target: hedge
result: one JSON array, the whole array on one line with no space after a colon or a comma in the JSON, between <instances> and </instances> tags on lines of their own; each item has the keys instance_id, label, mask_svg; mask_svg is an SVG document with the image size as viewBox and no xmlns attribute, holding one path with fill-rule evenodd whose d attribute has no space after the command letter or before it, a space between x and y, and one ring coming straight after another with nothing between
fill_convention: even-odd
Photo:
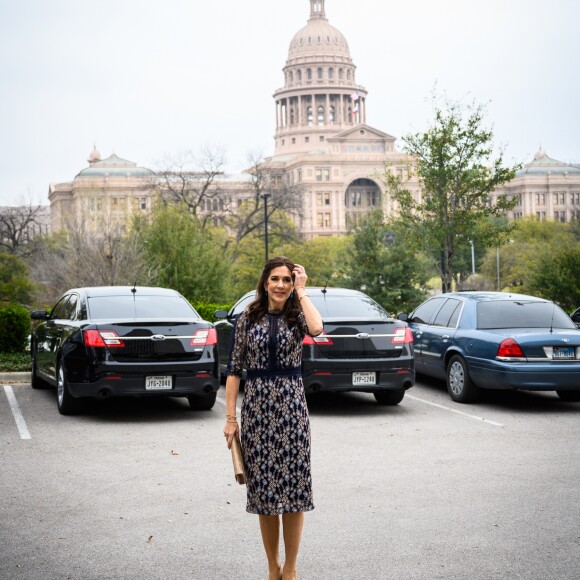
<instances>
[{"instance_id":1,"label":"hedge","mask_svg":"<svg viewBox=\"0 0 580 580\"><path fill-rule=\"evenodd\" d=\"M17 304L10 304L0 308L0 352L7 353L20 353L25 352L28 337L30 333L30 314L26 308Z\"/></svg>"},{"instance_id":2,"label":"hedge","mask_svg":"<svg viewBox=\"0 0 580 580\"><path fill-rule=\"evenodd\" d=\"M203 319L213 323L217 320L214 315L216 310L224 310L229 311L232 305L228 304L200 303L192 303L194 307Z\"/></svg>"}]
</instances>

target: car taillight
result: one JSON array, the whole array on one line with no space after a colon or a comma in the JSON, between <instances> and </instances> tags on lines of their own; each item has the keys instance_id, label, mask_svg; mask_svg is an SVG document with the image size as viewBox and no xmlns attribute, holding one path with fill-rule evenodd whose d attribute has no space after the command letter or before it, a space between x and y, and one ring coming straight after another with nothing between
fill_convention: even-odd
<instances>
[{"instance_id":1,"label":"car taillight","mask_svg":"<svg viewBox=\"0 0 580 580\"><path fill-rule=\"evenodd\" d=\"M208 329L200 329L196 330L190 342L190 346L207 346L217 344L217 332L213 327Z\"/></svg>"},{"instance_id":2,"label":"car taillight","mask_svg":"<svg viewBox=\"0 0 580 580\"><path fill-rule=\"evenodd\" d=\"M526 358L519 344L512 338L508 338L501 342L498 348L496 358L501 360L518 361L526 361Z\"/></svg>"},{"instance_id":3,"label":"car taillight","mask_svg":"<svg viewBox=\"0 0 580 580\"><path fill-rule=\"evenodd\" d=\"M332 339L326 332L322 331L319 335L315 336L306 335L303 341L303 345L320 345L318 346L332 345L333 343Z\"/></svg>"},{"instance_id":4,"label":"car taillight","mask_svg":"<svg viewBox=\"0 0 580 580\"><path fill-rule=\"evenodd\" d=\"M102 348L109 347L116 348L125 347L124 341L118 337L118 334L112 330L83 330L84 338L84 344L88 347Z\"/></svg>"},{"instance_id":5,"label":"car taillight","mask_svg":"<svg viewBox=\"0 0 580 580\"><path fill-rule=\"evenodd\" d=\"M400 344L413 343L413 336L410 328L406 327L404 328L397 328L394 333L392 340L392 344Z\"/></svg>"}]
</instances>

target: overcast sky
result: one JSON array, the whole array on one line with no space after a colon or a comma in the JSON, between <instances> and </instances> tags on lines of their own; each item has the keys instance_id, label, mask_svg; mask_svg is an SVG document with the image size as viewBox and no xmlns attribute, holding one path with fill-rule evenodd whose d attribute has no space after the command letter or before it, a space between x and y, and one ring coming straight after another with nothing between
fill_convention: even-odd
<instances>
[{"instance_id":1,"label":"overcast sky","mask_svg":"<svg viewBox=\"0 0 580 580\"><path fill-rule=\"evenodd\" d=\"M140 165L154 168L165 157L211 144L225 148L228 172L237 173L243 169L249 152L272 153L275 116L273 92L284 84L282 71L293 35L305 25L310 13L310 0L0 0L0 204L15 204L28 195L45 204L50 182L69 181L85 166L94 142L104 158L113 152ZM325 0L328 21L346 36L357 71L356 81L368 90L367 123L397 137L426 128L431 118L430 94L435 84L451 98L489 102L487 119L494 128L496 143L505 145L509 161L530 161L540 144L551 156L563 161L580 163L580 0Z\"/></svg>"}]
</instances>

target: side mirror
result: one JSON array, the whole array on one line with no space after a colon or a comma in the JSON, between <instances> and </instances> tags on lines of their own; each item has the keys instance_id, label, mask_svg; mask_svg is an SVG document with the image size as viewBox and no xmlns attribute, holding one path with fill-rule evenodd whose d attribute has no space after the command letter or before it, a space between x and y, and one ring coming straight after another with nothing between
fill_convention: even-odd
<instances>
[{"instance_id":1,"label":"side mirror","mask_svg":"<svg viewBox=\"0 0 580 580\"><path fill-rule=\"evenodd\" d=\"M397 319L405 322L409 322L409 315L406 313L398 313L396 317Z\"/></svg>"},{"instance_id":2,"label":"side mirror","mask_svg":"<svg viewBox=\"0 0 580 580\"><path fill-rule=\"evenodd\" d=\"M226 319L228 314L228 311L224 310L216 310L214 313L214 317L217 319Z\"/></svg>"},{"instance_id":3,"label":"side mirror","mask_svg":"<svg viewBox=\"0 0 580 580\"><path fill-rule=\"evenodd\" d=\"M46 320L48 319L50 315L46 311L42 310L37 310L39 311L32 311L31 314L31 319L36 320Z\"/></svg>"}]
</instances>

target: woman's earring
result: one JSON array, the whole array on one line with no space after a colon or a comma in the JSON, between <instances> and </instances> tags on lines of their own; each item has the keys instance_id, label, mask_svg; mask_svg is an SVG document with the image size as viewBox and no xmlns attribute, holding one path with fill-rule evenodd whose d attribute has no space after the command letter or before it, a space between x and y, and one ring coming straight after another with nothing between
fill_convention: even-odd
<instances>
[{"instance_id":1,"label":"woman's earring","mask_svg":"<svg viewBox=\"0 0 580 580\"><path fill-rule=\"evenodd\" d=\"M265 294L265 296L268 297L268 292L266 289Z\"/></svg>"},{"instance_id":2,"label":"woman's earring","mask_svg":"<svg viewBox=\"0 0 580 580\"><path fill-rule=\"evenodd\" d=\"M289 296L290 299L292 299L294 294L294 292L292 291Z\"/></svg>"}]
</instances>

